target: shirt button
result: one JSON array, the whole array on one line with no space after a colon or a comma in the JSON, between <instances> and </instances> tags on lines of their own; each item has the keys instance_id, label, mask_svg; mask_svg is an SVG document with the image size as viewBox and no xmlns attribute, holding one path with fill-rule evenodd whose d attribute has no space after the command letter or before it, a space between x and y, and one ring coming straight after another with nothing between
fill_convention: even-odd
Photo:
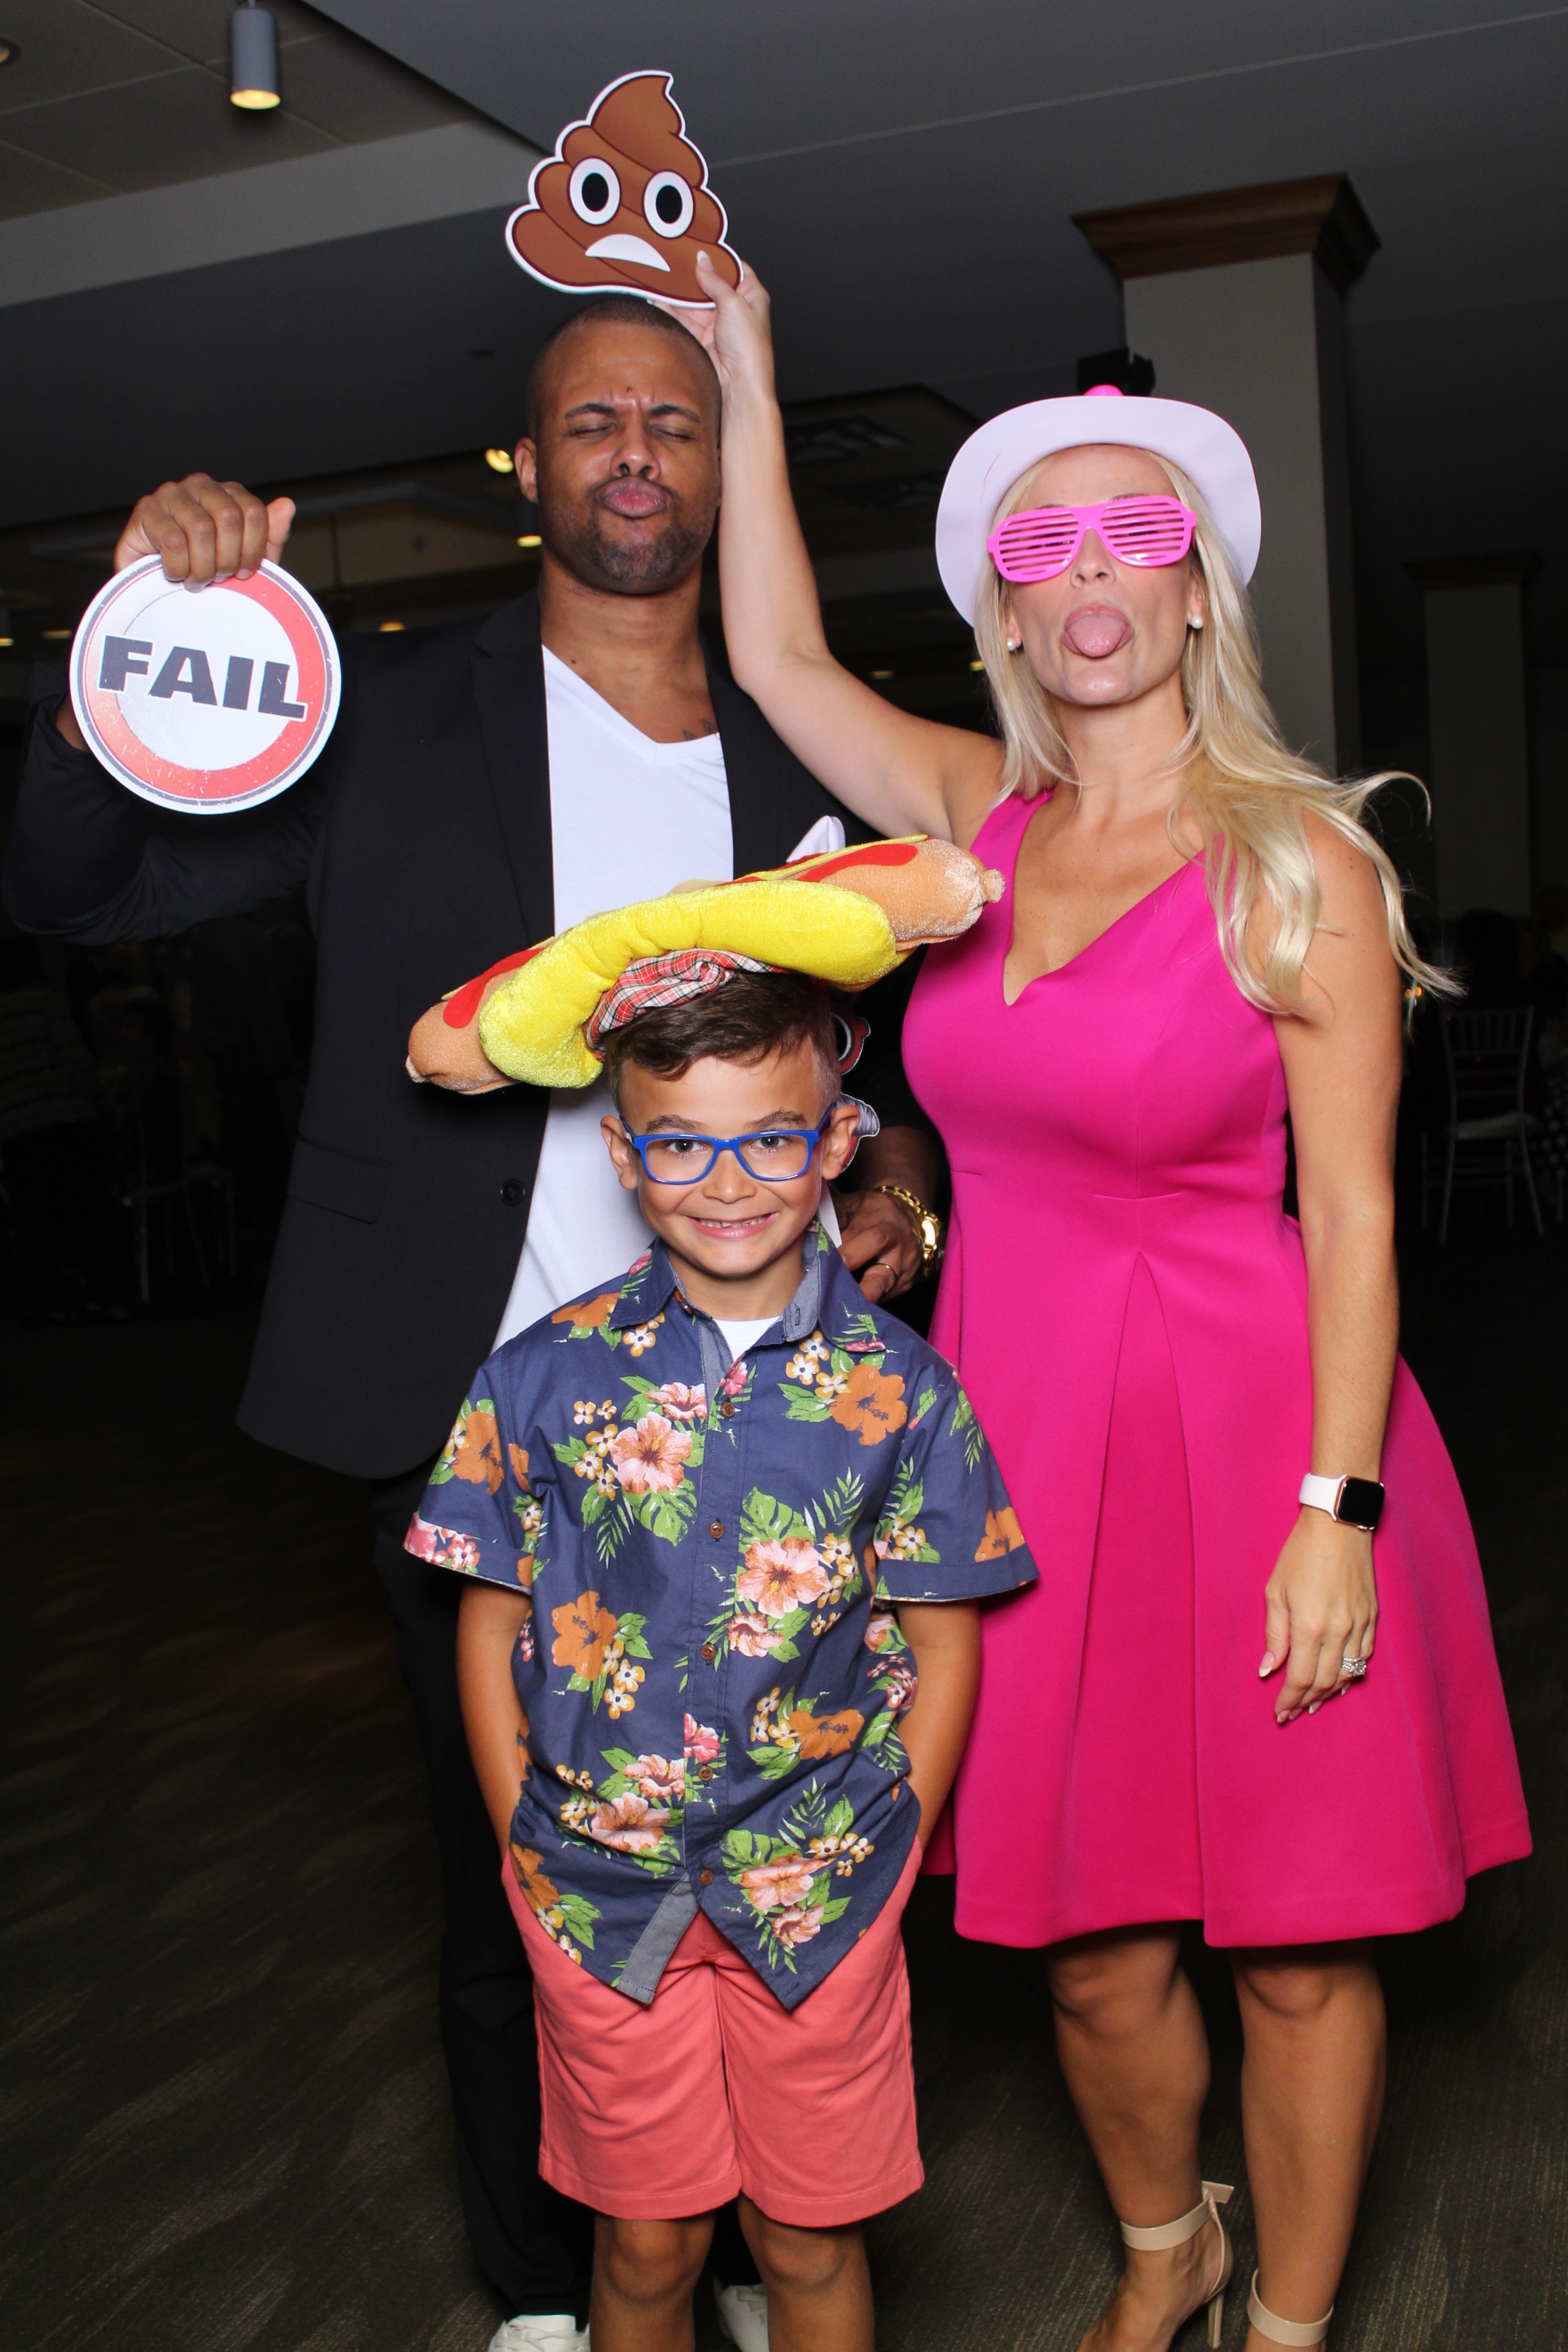
<instances>
[{"instance_id":1,"label":"shirt button","mask_svg":"<svg viewBox=\"0 0 1568 2352\"><path fill-rule=\"evenodd\" d=\"M721 1519L716 1518L710 1523L709 1533L710 1538L715 1540L721 1539L724 1533L724 1525Z\"/></svg>"},{"instance_id":2,"label":"shirt button","mask_svg":"<svg viewBox=\"0 0 1568 2352\"><path fill-rule=\"evenodd\" d=\"M509 1207L517 1207L524 1199L525 1187L520 1180L513 1178L505 1181L500 1188L501 1201Z\"/></svg>"},{"instance_id":3,"label":"shirt button","mask_svg":"<svg viewBox=\"0 0 1568 2352\"><path fill-rule=\"evenodd\" d=\"M705 1662L711 1663L717 1655L716 1645L710 1641L702 1645L700 1654Z\"/></svg>"},{"instance_id":4,"label":"shirt button","mask_svg":"<svg viewBox=\"0 0 1568 2352\"><path fill-rule=\"evenodd\" d=\"M726 1396L721 1402L720 1410L721 1417L727 1420L734 1416L735 1407L733 1399Z\"/></svg>"},{"instance_id":5,"label":"shirt button","mask_svg":"<svg viewBox=\"0 0 1568 2352\"><path fill-rule=\"evenodd\" d=\"M700 1883L704 1886L710 1885L712 1882L712 1873L710 1869L703 1868L700 1873Z\"/></svg>"},{"instance_id":6,"label":"shirt button","mask_svg":"<svg viewBox=\"0 0 1568 2352\"><path fill-rule=\"evenodd\" d=\"M707 1765L699 1767L698 1778L704 1782L710 1781L713 1776L713 1767Z\"/></svg>"}]
</instances>

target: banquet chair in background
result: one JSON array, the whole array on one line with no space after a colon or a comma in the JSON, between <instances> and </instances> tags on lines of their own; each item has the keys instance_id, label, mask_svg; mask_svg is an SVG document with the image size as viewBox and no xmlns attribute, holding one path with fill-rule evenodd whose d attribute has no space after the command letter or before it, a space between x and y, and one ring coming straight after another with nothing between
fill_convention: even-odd
<instances>
[{"instance_id":1,"label":"banquet chair in background","mask_svg":"<svg viewBox=\"0 0 1568 2352\"><path fill-rule=\"evenodd\" d=\"M152 1290L152 1227L154 1216L162 1220L165 1273L174 1272L175 1217L178 1212L203 1289L210 1289L210 1278L194 1207L191 1177L184 1152L183 1105L176 1074L172 1067L137 1073L117 1105L115 1198L131 1215L137 1288L142 1306L150 1305Z\"/></svg>"},{"instance_id":2,"label":"banquet chair in background","mask_svg":"<svg viewBox=\"0 0 1568 2352\"><path fill-rule=\"evenodd\" d=\"M1438 1240L1446 1242L1453 1192L1457 1185L1502 1184L1508 1224L1513 1223L1515 1159L1526 1190L1537 1234L1544 1230L1530 1154L1530 1138L1540 1125L1524 1108L1524 1092L1533 1018L1532 1006L1444 1012L1442 1032L1448 1087L1448 1116ZM1430 1173L1427 1136L1421 1142L1421 1223L1427 1225ZM1461 1151L1467 1155L1467 1165L1458 1165Z\"/></svg>"}]
</instances>

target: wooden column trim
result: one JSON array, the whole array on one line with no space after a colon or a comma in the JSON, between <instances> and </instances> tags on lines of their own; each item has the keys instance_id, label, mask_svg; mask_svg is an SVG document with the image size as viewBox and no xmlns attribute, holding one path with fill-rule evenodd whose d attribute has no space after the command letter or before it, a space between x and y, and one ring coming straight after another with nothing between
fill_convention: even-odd
<instances>
[{"instance_id":1,"label":"wooden column trim","mask_svg":"<svg viewBox=\"0 0 1568 2352\"><path fill-rule=\"evenodd\" d=\"M1381 242L1346 173L1339 173L1071 215L1074 225L1122 280L1301 253L1311 253L1341 293L1362 274Z\"/></svg>"}]
</instances>

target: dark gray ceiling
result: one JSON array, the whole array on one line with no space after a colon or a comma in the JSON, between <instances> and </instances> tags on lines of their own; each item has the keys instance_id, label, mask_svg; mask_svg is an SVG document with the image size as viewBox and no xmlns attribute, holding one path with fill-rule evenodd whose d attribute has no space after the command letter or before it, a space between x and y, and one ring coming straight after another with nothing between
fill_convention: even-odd
<instances>
[{"instance_id":1,"label":"dark gray ceiling","mask_svg":"<svg viewBox=\"0 0 1568 2352\"><path fill-rule=\"evenodd\" d=\"M732 240L773 289L784 390L796 398L923 381L976 413L1069 385L1076 357L1121 340L1120 289L1069 224L1072 211L1335 169L1349 171L1383 242L1348 310L1364 655L1374 670L1420 667L1420 606L1400 567L1412 555L1533 545L1549 553L1529 604L1535 658L1568 659L1568 566L1550 552L1568 526L1559 412L1568 358L1568 174L1563 167L1562 96L1568 84L1568 5L1522 10L1477 0L1105 1L1091 10L1009 0L777 0L722 11L712 0L610 0L600 9L514 0L322 0L322 13L500 124L544 147L616 72L666 66L731 217ZM510 434L520 360L558 303L506 261L496 209L37 304L0 314L5 517L53 516L101 506L191 462L260 477L386 462Z\"/></svg>"},{"instance_id":2,"label":"dark gray ceiling","mask_svg":"<svg viewBox=\"0 0 1568 2352\"><path fill-rule=\"evenodd\" d=\"M0 218L13 218L131 189L165 185L384 137L468 115L468 107L296 0L272 0L288 102L246 123L228 104L228 0L6 0L0 32L19 48L19 58L0 75Z\"/></svg>"}]
</instances>

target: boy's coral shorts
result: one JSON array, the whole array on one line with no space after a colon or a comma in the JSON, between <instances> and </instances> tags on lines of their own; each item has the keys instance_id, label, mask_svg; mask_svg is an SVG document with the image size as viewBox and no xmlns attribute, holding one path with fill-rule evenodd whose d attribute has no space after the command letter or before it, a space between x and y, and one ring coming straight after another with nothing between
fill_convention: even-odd
<instances>
[{"instance_id":1,"label":"boy's coral shorts","mask_svg":"<svg viewBox=\"0 0 1568 2352\"><path fill-rule=\"evenodd\" d=\"M742 2191L770 2218L794 2227L841 2227L898 2202L923 2181L916 2129L908 1982L900 1925L921 1852L917 1841L892 1896L847 1956L794 2011L785 2010L753 1968L700 1912L679 1943L648 2006L637 2004L564 1957L536 1920L507 1864L502 1876L533 1973L542 2078L541 2174L559 2189L603 2213L627 2220L670 2219L711 2211Z\"/></svg>"}]
</instances>

